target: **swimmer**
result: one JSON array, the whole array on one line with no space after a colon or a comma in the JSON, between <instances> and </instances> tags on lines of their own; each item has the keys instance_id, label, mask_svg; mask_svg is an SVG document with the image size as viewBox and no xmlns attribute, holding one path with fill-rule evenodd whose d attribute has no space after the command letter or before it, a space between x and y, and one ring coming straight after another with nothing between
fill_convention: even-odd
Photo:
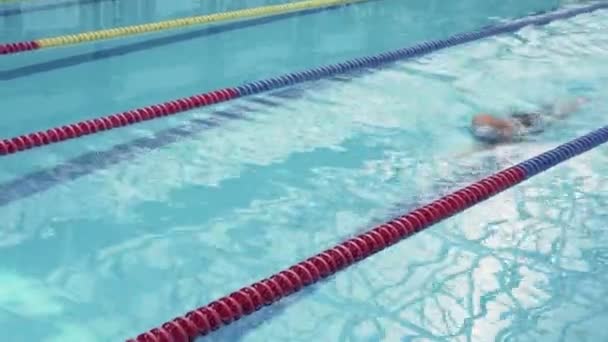
<instances>
[{"instance_id":1,"label":"swimmer","mask_svg":"<svg viewBox=\"0 0 608 342\"><path fill-rule=\"evenodd\" d=\"M577 98L576 100L559 105L548 106L539 111L523 112L515 112L504 118L485 113L480 113L474 116L471 123L471 130L474 137L478 140L486 144L495 145L501 143L520 141L529 136L543 132L549 126L558 120L564 119L570 114L579 110L581 106L589 101L585 98Z\"/></svg>"}]
</instances>

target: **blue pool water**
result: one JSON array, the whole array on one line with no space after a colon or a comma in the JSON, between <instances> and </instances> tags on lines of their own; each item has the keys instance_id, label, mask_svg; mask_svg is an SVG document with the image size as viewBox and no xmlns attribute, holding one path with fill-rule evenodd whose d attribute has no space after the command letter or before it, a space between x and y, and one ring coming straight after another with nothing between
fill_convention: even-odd
<instances>
[{"instance_id":1,"label":"blue pool water","mask_svg":"<svg viewBox=\"0 0 608 342\"><path fill-rule=\"evenodd\" d=\"M11 341L121 341L286 267L367 228L447 192L605 124L608 41L608 11L599 11L539 27L532 27L373 70L305 84L1 158L0 165L0 328ZM608 150L601 146L366 260L328 280L223 329L206 339L217 341L600 341L607 340L608 308L608 238L604 223L608 215ZM0 62L0 97L4 114L0 119L0 137L8 137L240 83L392 49L567 5L554 1L415 1L379 0L347 7L232 26L216 25L214 30L198 28L1 57ZM22 14L0 17L1 41L12 41L275 3L280 1L185 1L119 0L27 12L27 8L64 1L35 1L0 5L0 11L21 6ZM529 142L478 152L465 127L476 111L500 112L583 95L593 100L583 110Z\"/></svg>"}]
</instances>

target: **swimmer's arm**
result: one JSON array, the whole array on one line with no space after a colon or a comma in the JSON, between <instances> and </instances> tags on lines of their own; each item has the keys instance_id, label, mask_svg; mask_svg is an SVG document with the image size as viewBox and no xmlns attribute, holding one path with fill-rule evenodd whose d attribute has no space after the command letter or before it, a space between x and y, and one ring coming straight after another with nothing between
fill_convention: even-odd
<instances>
[{"instance_id":1,"label":"swimmer's arm","mask_svg":"<svg viewBox=\"0 0 608 342\"><path fill-rule=\"evenodd\" d=\"M576 112L580 110L581 107L589 101L588 99L580 97L573 100L567 102L557 103L553 105L546 107L547 113L551 116L557 119L563 119Z\"/></svg>"}]
</instances>

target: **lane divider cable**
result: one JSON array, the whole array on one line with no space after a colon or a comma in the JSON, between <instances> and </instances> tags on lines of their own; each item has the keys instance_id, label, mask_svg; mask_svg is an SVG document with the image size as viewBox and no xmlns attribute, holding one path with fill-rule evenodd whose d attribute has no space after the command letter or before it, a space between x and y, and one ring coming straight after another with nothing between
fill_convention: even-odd
<instances>
[{"instance_id":1,"label":"lane divider cable","mask_svg":"<svg viewBox=\"0 0 608 342\"><path fill-rule=\"evenodd\" d=\"M329 7L371 1L369 0L305 0L296 2L243 9L226 12L180 18L156 22L100 30L26 41L0 44L0 54L14 54L22 52L47 48L73 45L87 42L98 41L131 36L160 31L172 30L200 25L253 18L271 16L317 8Z\"/></svg>"},{"instance_id":2,"label":"lane divider cable","mask_svg":"<svg viewBox=\"0 0 608 342\"><path fill-rule=\"evenodd\" d=\"M198 336L203 336L282 299L326 278L394 244L471 207L544 171L575 156L579 155L608 141L608 125L584 136L578 138L516 165L501 171L445 196L402 216L396 218L311 257L267 278L240 289L138 336L127 342L189 342Z\"/></svg>"},{"instance_id":3,"label":"lane divider cable","mask_svg":"<svg viewBox=\"0 0 608 342\"><path fill-rule=\"evenodd\" d=\"M347 73L360 69L377 67L400 60L421 56L432 52L505 33L513 32L529 25L541 25L556 20L569 18L580 14L592 12L596 10L608 8L608 1L573 9L551 12L485 28L465 33L456 34L444 39L427 41L416 45L371 56L358 58L344 62L323 66L308 70L288 74L259 81L250 82L237 87L226 88L174 100L163 103L87 120L45 130L4 139L0 139L0 156L16 153L41 146L48 145L137 123L183 112L193 109L273 90L304 82L317 80L340 74Z\"/></svg>"}]
</instances>

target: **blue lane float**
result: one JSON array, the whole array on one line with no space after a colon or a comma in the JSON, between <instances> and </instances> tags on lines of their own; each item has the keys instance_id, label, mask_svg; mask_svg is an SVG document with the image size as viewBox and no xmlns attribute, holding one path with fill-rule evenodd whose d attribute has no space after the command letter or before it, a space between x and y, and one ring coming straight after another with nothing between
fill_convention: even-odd
<instances>
[{"instance_id":1,"label":"blue lane float","mask_svg":"<svg viewBox=\"0 0 608 342\"><path fill-rule=\"evenodd\" d=\"M608 125L514 166L503 170L425 205L345 241L269 277L238 290L143 333L127 342L188 342L217 330L301 290L335 274L340 271L435 224L474 206L558 164L583 153L608 141Z\"/></svg>"},{"instance_id":2,"label":"blue lane float","mask_svg":"<svg viewBox=\"0 0 608 342\"><path fill-rule=\"evenodd\" d=\"M387 52L372 56L362 57L344 62L293 73L258 81L247 83L237 87L226 88L145 107L75 123L65 125L6 139L0 141L0 155L11 154L27 150L36 147L47 145L134 124L152 119L158 119L165 116L185 112L195 107L201 107L232 100L242 97L278 89L298 83L322 79L367 68L372 68L399 60L417 57L442 49L470 42L495 35L517 31L523 27L530 25L543 25L555 20L568 18L585 13L590 13L597 10L608 8L608 2L602 2L591 5L572 9L546 13L480 29L475 31L457 34L445 39L428 41L414 46Z\"/></svg>"},{"instance_id":3,"label":"blue lane float","mask_svg":"<svg viewBox=\"0 0 608 342\"><path fill-rule=\"evenodd\" d=\"M549 12L516 20L506 23L489 26L470 32L456 34L444 39L426 41L416 45L382 53L376 55L357 58L343 62L287 74L280 76L244 84L235 88L239 96L247 96L303 82L312 81L365 68L373 68L400 60L418 57L443 49L460 45L497 35L514 32L524 27L532 25L545 25L556 20L560 20L595 11L608 8L608 2L602 2L591 5L572 9Z\"/></svg>"},{"instance_id":4,"label":"blue lane float","mask_svg":"<svg viewBox=\"0 0 608 342\"><path fill-rule=\"evenodd\" d=\"M524 170L526 179L536 175L541 172L545 171L554 166L572 157L583 153L608 141L608 126L606 126L562 145L556 148L521 163L516 166Z\"/></svg>"}]
</instances>

